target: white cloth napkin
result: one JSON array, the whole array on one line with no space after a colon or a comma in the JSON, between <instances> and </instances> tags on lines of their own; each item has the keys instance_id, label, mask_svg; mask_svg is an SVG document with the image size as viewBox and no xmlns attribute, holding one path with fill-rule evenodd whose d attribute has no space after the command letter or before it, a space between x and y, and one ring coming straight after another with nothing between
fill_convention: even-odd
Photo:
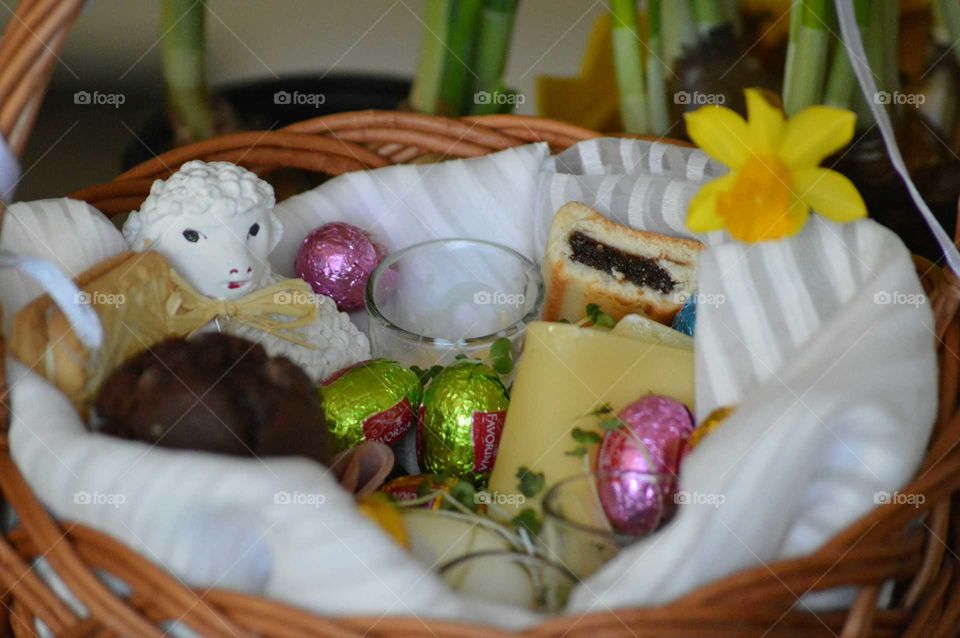
<instances>
[{"instance_id":1,"label":"white cloth napkin","mask_svg":"<svg viewBox=\"0 0 960 638\"><path fill-rule=\"evenodd\" d=\"M294 277L293 266L297 250L309 231L327 222L347 221L369 233L382 247L391 252L429 239L461 237L491 241L505 245L529 257L535 252L529 224L537 187L536 175L550 151L545 142L509 149L483 157L424 165L402 165L344 174L314 189L292 197L277 205L275 212L284 225L283 239L270 256L274 271Z\"/></svg>"},{"instance_id":2,"label":"white cloth napkin","mask_svg":"<svg viewBox=\"0 0 960 638\"><path fill-rule=\"evenodd\" d=\"M701 238L709 247L701 257L699 322L697 336L697 411L701 416L717 405L739 403L738 412L685 461L680 484L694 502L724 500L722 506L684 506L670 527L629 549L574 592L569 612L660 603L734 571L811 550L873 506L876 492L895 492L916 470L934 418L936 369L931 315L904 246L892 233L868 221L840 227L815 218L797 238L752 247L730 242L722 231ZM536 620L515 610L463 603L360 518L318 466L299 461L254 462L153 449L84 433L77 417L45 382L11 371L15 417L10 441L15 458L33 488L55 513L107 531L136 546L192 584L205 585L224 565L239 564L222 578L232 586L294 602L321 613L399 613L449 617L516 628ZM475 159L347 174L277 206L287 238L274 254L274 268L289 275L299 240L314 226L337 219L359 224L392 251L428 237L468 236L506 243L534 259L543 253L544 230L558 207L573 197L635 227L683 234L683 212L699 181L723 172L700 152L637 141L596 140L582 143L553 159L540 144ZM79 488L126 495L124 507L80 507L72 499ZM280 490L327 495L324 507L281 508L270 500ZM211 549L207 532L225 520L234 541ZM253 538L255 556L265 551L269 570L240 551ZM246 520L252 531L237 533ZM49 242L67 240L54 233Z\"/></svg>"},{"instance_id":3,"label":"white cloth napkin","mask_svg":"<svg viewBox=\"0 0 960 638\"><path fill-rule=\"evenodd\" d=\"M20 180L21 176L21 169L19 160L13 153L4 137L0 134L0 198L4 203L8 204L13 200L16 187Z\"/></svg>"}]
</instances>

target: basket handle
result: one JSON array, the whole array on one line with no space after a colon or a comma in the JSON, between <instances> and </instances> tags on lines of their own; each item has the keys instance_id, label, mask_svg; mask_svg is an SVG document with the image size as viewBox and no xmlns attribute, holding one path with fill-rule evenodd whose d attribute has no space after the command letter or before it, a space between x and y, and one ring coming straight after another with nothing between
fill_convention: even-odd
<instances>
[{"instance_id":1,"label":"basket handle","mask_svg":"<svg viewBox=\"0 0 960 638\"><path fill-rule=\"evenodd\" d=\"M13 158L21 155L33 126L60 52L68 34L84 5L84 0L21 0L11 17L0 43L0 133L8 145Z\"/></svg>"}]
</instances>

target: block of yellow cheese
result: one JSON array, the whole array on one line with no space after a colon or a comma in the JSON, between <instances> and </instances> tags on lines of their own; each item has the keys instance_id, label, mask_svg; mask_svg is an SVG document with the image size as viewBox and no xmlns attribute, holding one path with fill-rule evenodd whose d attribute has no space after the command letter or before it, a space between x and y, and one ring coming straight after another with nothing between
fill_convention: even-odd
<instances>
[{"instance_id":1,"label":"block of yellow cheese","mask_svg":"<svg viewBox=\"0 0 960 638\"><path fill-rule=\"evenodd\" d=\"M694 398L694 359L692 350L654 344L614 333L562 323L534 322L527 326L523 354L519 362L498 454L489 483L490 493L517 494L516 474L519 467L525 466L536 472L544 472L547 487L564 478L584 471L584 460L567 454L579 444L570 436L574 427L600 432L599 418L588 414L603 404L609 404L615 411L648 394L660 394L679 400L692 409ZM528 500L525 507L535 504Z\"/></svg>"}]
</instances>

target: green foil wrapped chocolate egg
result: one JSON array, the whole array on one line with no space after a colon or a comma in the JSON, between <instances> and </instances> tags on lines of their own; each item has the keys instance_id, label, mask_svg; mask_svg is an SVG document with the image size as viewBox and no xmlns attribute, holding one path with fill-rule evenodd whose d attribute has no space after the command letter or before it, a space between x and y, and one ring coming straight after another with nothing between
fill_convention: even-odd
<instances>
[{"instance_id":1,"label":"green foil wrapped chocolate egg","mask_svg":"<svg viewBox=\"0 0 960 638\"><path fill-rule=\"evenodd\" d=\"M418 376L411 370L393 361L385 359L373 359L350 366L335 373L321 384L318 391L323 401L323 408L329 429L330 443L334 453L339 453L366 441L377 440L392 446L413 425L423 392Z\"/></svg>"},{"instance_id":2,"label":"green foil wrapped chocolate egg","mask_svg":"<svg viewBox=\"0 0 960 638\"><path fill-rule=\"evenodd\" d=\"M434 377L425 391L421 407L417 441L421 470L425 472L450 474L482 483L486 480L496 458L509 400L505 389L496 372L487 365L471 360L462 360L444 369Z\"/></svg>"}]
</instances>

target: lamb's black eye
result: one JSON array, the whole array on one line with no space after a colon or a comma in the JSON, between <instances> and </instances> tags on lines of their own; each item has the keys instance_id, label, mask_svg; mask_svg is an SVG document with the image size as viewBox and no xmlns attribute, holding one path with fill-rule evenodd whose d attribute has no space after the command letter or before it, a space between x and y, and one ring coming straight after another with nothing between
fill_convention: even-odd
<instances>
[{"instance_id":1,"label":"lamb's black eye","mask_svg":"<svg viewBox=\"0 0 960 638\"><path fill-rule=\"evenodd\" d=\"M254 223L250 228L248 232L250 236L255 236L259 233L260 227L258 223Z\"/></svg>"},{"instance_id":2,"label":"lamb's black eye","mask_svg":"<svg viewBox=\"0 0 960 638\"><path fill-rule=\"evenodd\" d=\"M185 229L182 234L184 238L188 241L192 243L198 242L200 235L198 231L191 229Z\"/></svg>"}]
</instances>

